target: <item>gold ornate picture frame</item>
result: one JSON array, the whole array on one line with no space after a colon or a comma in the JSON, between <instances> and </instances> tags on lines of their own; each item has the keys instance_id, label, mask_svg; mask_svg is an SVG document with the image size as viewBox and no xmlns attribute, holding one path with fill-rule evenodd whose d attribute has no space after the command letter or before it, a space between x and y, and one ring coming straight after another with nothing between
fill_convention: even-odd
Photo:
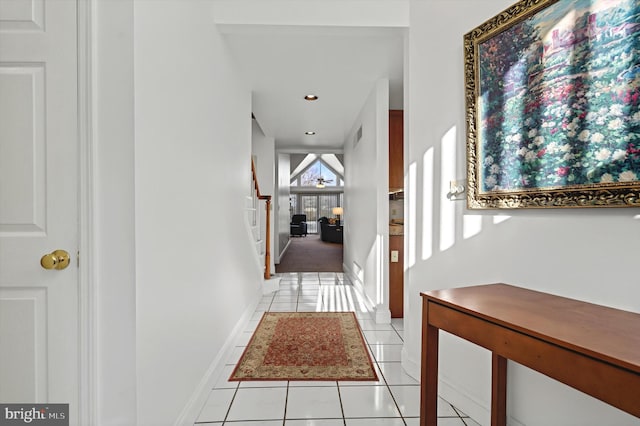
<instances>
[{"instance_id":1,"label":"gold ornate picture frame","mask_svg":"<svg viewBox=\"0 0 640 426\"><path fill-rule=\"evenodd\" d=\"M522 0L466 34L464 38L464 57L467 151L467 205L469 209L604 207L640 207L640 8L635 0Z\"/></svg>"}]
</instances>

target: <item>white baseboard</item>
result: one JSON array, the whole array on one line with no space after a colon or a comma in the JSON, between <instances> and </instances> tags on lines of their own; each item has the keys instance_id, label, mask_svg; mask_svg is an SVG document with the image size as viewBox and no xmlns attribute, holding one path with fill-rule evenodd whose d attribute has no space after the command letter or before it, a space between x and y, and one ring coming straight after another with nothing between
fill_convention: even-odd
<instances>
[{"instance_id":1,"label":"white baseboard","mask_svg":"<svg viewBox=\"0 0 640 426\"><path fill-rule=\"evenodd\" d=\"M440 377L438 381L438 395L459 409L474 420L482 425L490 425L490 409L484 403L480 401L454 386L445 379ZM411 359L408 354L404 346L401 353L401 364L405 372L416 380L421 381L421 371L420 360Z\"/></svg>"},{"instance_id":2,"label":"white baseboard","mask_svg":"<svg viewBox=\"0 0 640 426\"><path fill-rule=\"evenodd\" d=\"M382 306L378 305L380 306L376 306L374 311L375 313L375 322L378 324L390 324L391 322L391 313L389 308L387 307Z\"/></svg>"},{"instance_id":3,"label":"white baseboard","mask_svg":"<svg viewBox=\"0 0 640 426\"><path fill-rule=\"evenodd\" d=\"M446 401L450 403L474 420L483 426L490 424L490 408L485 403L481 401L455 386L444 378L439 377L438 384L438 395ZM421 369L420 360L410 358L404 346L401 353L401 363L404 370L410 376L419 381L421 380ZM512 418L508 418L508 424L513 425L523 425Z\"/></svg>"},{"instance_id":4,"label":"white baseboard","mask_svg":"<svg viewBox=\"0 0 640 426\"><path fill-rule=\"evenodd\" d=\"M438 395L448 402L453 405L474 420L483 426L491 424L491 419L490 408L483 402L454 386L445 379L441 378L438 381Z\"/></svg>"},{"instance_id":5,"label":"white baseboard","mask_svg":"<svg viewBox=\"0 0 640 426\"><path fill-rule=\"evenodd\" d=\"M278 256L277 263L280 263L280 260L284 255L289 247L291 243L291 239L289 238L287 241L287 243L283 249L279 254Z\"/></svg>"},{"instance_id":6,"label":"white baseboard","mask_svg":"<svg viewBox=\"0 0 640 426\"><path fill-rule=\"evenodd\" d=\"M350 280L356 289L360 291L363 296L364 300L363 301L367 309L371 314L373 320L375 320L375 305L368 297L365 292L363 283L361 281L351 269L347 267L347 265L343 263L343 272Z\"/></svg>"},{"instance_id":7,"label":"white baseboard","mask_svg":"<svg viewBox=\"0 0 640 426\"><path fill-rule=\"evenodd\" d=\"M343 273L346 274L355 287L363 296L366 307L370 313L372 319L378 324L389 324L391 321L391 313L388 307L379 306L374 303L365 292L364 285L363 283L355 273L343 263Z\"/></svg>"},{"instance_id":8,"label":"white baseboard","mask_svg":"<svg viewBox=\"0 0 640 426\"><path fill-rule=\"evenodd\" d=\"M445 400L453 405L478 423L483 426L489 426L491 423L491 414L490 403L482 401L473 396L451 383L445 378L440 378L438 382L439 389L438 394ZM507 425L512 426L526 426L522 422L510 415L507 415Z\"/></svg>"},{"instance_id":9,"label":"white baseboard","mask_svg":"<svg viewBox=\"0 0 640 426\"><path fill-rule=\"evenodd\" d=\"M274 273L269 280L264 280L263 287L263 294L269 294L274 292L278 290L280 285L281 277L277 276Z\"/></svg>"},{"instance_id":10,"label":"white baseboard","mask_svg":"<svg viewBox=\"0 0 640 426\"><path fill-rule=\"evenodd\" d=\"M197 419L201 409L209 396L211 390L220 377L224 369L226 360L230 357L236 345L238 338L242 335L255 311L260 299L258 298L255 303L249 306L245 311L225 342L221 349L213 360L200 382L195 389L192 395L174 423L174 426L193 426Z\"/></svg>"},{"instance_id":11,"label":"white baseboard","mask_svg":"<svg viewBox=\"0 0 640 426\"><path fill-rule=\"evenodd\" d=\"M401 364L404 370L407 374L419 382L421 378L420 375L421 370L420 360L414 360L409 357L405 345L401 352Z\"/></svg>"}]
</instances>

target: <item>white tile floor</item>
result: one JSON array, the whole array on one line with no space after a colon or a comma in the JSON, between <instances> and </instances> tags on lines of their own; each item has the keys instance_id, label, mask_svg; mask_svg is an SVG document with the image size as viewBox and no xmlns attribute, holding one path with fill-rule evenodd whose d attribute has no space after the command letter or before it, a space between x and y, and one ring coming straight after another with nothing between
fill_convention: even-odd
<instances>
[{"instance_id":1,"label":"white tile floor","mask_svg":"<svg viewBox=\"0 0 640 426\"><path fill-rule=\"evenodd\" d=\"M235 426L303 426L419 426L419 383L404 372L400 363L403 333L402 320L392 320L392 324L376 324L367 312L360 295L341 273L290 273L282 275L280 290L263 298L244 333L238 338L236 348L228 361L220 380L216 383L195 424L205 424ZM309 382L291 381L259 382L231 382L227 380L262 316L264 311L355 311L372 354L379 378L378 382ZM438 409L438 426L479 426L476 422L440 398Z\"/></svg>"}]
</instances>

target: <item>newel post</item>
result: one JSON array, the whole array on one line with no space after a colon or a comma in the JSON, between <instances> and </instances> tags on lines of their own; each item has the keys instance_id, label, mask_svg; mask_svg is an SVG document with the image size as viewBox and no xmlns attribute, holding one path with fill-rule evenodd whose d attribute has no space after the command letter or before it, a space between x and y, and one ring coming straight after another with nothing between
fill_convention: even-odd
<instances>
[{"instance_id":1,"label":"newel post","mask_svg":"<svg viewBox=\"0 0 640 426\"><path fill-rule=\"evenodd\" d=\"M266 196L266 234L265 241L266 239L265 246L265 267L264 278L268 280L271 276L270 271L271 258L270 249L270 231L271 201L271 196Z\"/></svg>"}]
</instances>

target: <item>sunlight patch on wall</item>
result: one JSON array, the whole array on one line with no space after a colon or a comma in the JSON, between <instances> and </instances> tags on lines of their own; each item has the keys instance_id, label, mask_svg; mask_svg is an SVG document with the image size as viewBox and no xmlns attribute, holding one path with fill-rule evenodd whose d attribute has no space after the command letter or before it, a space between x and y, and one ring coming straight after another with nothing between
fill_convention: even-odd
<instances>
[{"instance_id":1,"label":"sunlight patch on wall","mask_svg":"<svg viewBox=\"0 0 640 426\"><path fill-rule=\"evenodd\" d=\"M423 187L422 226L422 260L426 260L432 256L433 248L433 195L435 191L434 184L434 150L431 146L425 153L423 157Z\"/></svg>"},{"instance_id":2,"label":"sunlight patch on wall","mask_svg":"<svg viewBox=\"0 0 640 426\"><path fill-rule=\"evenodd\" d=\"M449 193L449 182L456 179L456 127L454 126L441 138L441 170L440 225L440 250L444 251L452 247L455 243L455 234L456 230L455 217L455 204L448 199L446 195Z\"/></svg>"},{"instance_id":3,"label":"sunlight patch on wall","mask_svg":"<svg viewBox=\"0 0 640 426\"><path fill-rule=\"evenodd\" d=\"M497 216L493 216L493 223L496 225L511 219L511 216L505 215L495 215Z\"/></svg>"},{"instance_id":4,"label":"sunlight patch on wall","mask_svg":"<svg viewBox=\"0 0 640 426\"><path fill-rule=\"evenodd\" d=\"M364 273L362 268L357 262L353 261L353 268L354 274L359 282L364 285Z\"/></svg>"},{"instance_id":5,"label":"sunlight patch on wall","mask_svg":"<svg viewBox=\"0 0 640 426\"><path fill-rule=\"evenodd\" d=\"M410 268L414 266L416 262L416 230L415 228L417 212L416 213L417 208L416 197L417 193L416 189L417 179L416 177L417 173L417 166L415 162L409 165L408 178L409 184L408 186L409 190L408 199L407 220L405 223L405 237L408 239L407 244L408 255L407 256L407 268Z\"/></svg>"},{"instance_id":6,"label":"sunlight patch on wall","mask_svg":"<svg viewBox=\"0 0 640 426\"><path fill-rule=\"evenodd\" d=\"M466 239L470 238L478 234L482 231L482 215L463 215L463 238Z\"/></svg>"},{"instance_id":7,"label":"sunlight patch on wall","mask_svg":"<svg viewBox=\"0 0 640 426\"><path fill-rule=\"evenodd\" d=\"M361 292L357 291L355 291L353 287L349 284L349 291L347 291L347 298L349 299L350 305L351 306L355 306L354 297L358 304L358 308L360 312L368 312L369 310L367 307Z\"/></svg>"}]
</instances>

